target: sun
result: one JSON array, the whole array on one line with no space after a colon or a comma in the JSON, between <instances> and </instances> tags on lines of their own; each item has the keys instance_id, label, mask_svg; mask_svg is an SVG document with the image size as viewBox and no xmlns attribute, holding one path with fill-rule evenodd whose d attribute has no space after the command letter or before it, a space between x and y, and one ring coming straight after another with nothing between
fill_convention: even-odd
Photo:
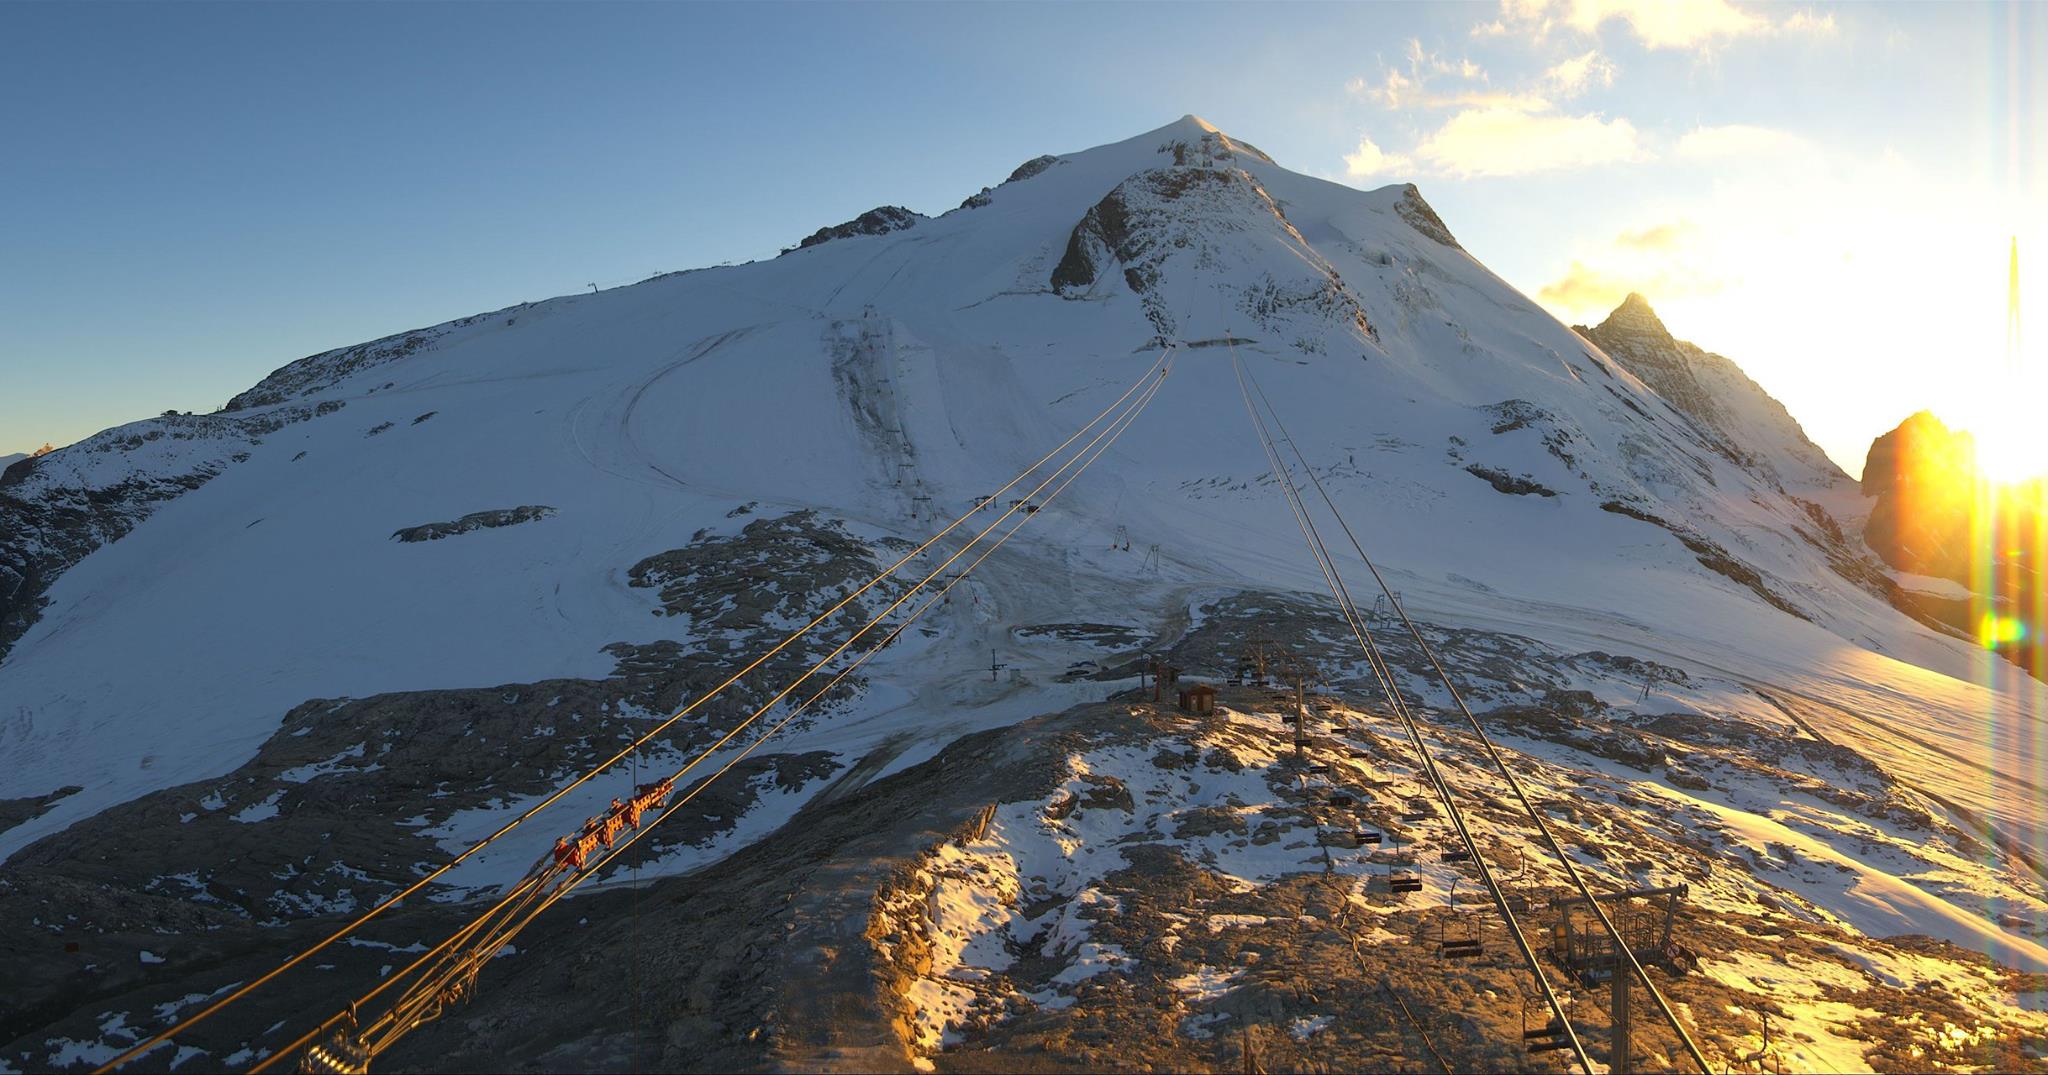
<instances>
[{"instance_id":1,"label":"sun","mask_svg":"<svg viewBox=\"0 0 2048 1075\"><path fill-rule=\"evenodd\" d=\"M2002 420L1980 424L1975 431L1977 466L1984 477L1996 483L2013 484L2048 476L2048 430L2037 416L2032 424L2016 415L2001 415Z\"/></svg>"}]
</instances>

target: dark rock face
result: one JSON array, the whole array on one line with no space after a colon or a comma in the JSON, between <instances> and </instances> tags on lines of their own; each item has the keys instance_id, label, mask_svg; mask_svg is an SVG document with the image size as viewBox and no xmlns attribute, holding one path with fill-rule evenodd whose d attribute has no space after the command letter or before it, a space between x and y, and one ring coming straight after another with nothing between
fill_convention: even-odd
<instances>
[{"instance_id":1,"label":"dark rock face","mask_svg":"<svg viewBox=\"0 0 2048 1075\"><path fill-rule=\"evenodd\" d=\"M1555 497L1558 493L1525 475L1518 476L1474 463L1465 468L1468 473L1487 481L1499 492L1514 495L1536 495L1547 498Z\"/></svg>"},{"instance_id":2,"label":"dark rock face","mask_svg":"<svg viewBox=\"0 0 2048 1075\"><path fill-rule=\"evenodd\" d=\"M925 218L920 214L899 206L882 206L862 214L853 220L836 226L822 228L802 240L794 249L806 249L832 240L867 235L881 235L910 228Z\"/></svg>"},{"instance_id":3,"label":"dark rock face","mask_svg":"<svg viewBox=\"0 0 2048 1075\"><path fill-rule=\"evenodd\" d=\"M82 790L79 786L72 785L63 787L45 795L11 799L0 799L0 832L41 815L61 800Z\"/></svg>"},{"instance_id":4,"label":"dark rock face","mask_svg":"<svg viewBox=\"0 0 2048 1075\"><path fill-rule=\"evenodd\" d=\"M1866 461L1862 492L1875 500L1864 531L1865 542L1888 564L1902 571L1947 579L1973 590L1979 606L1987 603L1996 615L2028 618L2030 598L2041 585L2040 566L2029 561L2029 550L2038 548L2044 526L2048 526L2048 478L2010 486L1991 483L1978 468L1974 438L1967 432L1953 429L1925 410L1915 414L1873 442ZM1915 614L1934 617L1966 634L1978 631L1973 602L1914 594ZM2037 676L2048 675L2048 649L2019 640L1985 639L1986 643Z\"/></svg>"},{"instance_id":5,"label":"dark rock face","mask_svg":"<svg viewBox=\"0 0 2048 1075\"><path fill-rule=\"evenodd\" d=\"M391 535L392 539L407 543L437 540L486 528L504 527L551 517L557 514L556 509L543 505L527 505L513 508L495 509L471 513L451 522L438 522L400 529Z\"/></svg>"},{"instance_id":6,"label":"dark rock face","mask_svg":"<svg viewBox=\"0 0 2048 1075\"><path fill-rule=\"evenodd\" d=\"M1862 492L1877 501L1866 526L1865 539L1886 562L1901 570L1944 578L1966 585L1971 583L1971 518L1978 481L1974 441L1967 432L1953 431L1931 412L1921 411L1907 418L1897 427L1875 439L1867 455Z\"/></svg>"},{"instance_id":7,"label":"dark rock face","mask_svg":"<svg viewBox=\"0 0 2048 1075\"><path fill-rule=\"evenodd\" d=\"M1423 199L1415 185L1409 183L1405 188L1401 200L1396 203L1395 210L1409 225L1427 237L1447 247L1462 250L1461 246L1435 211Z\"/></svg>"},{"instance_id":8,"label":"dark rock face","mask_svg":"<svg viewBox=\"0 0 2048 1075\"><path fill-rule=\"evenodd\" d=\"M1008 183L1017 182L1031 178L1043 172L1059 162L1059 158L1052 155L1042 155L1019 165L1004 182Z\"/></svg>"},{"instance_id":9,"label":"dark rock face","mask_svg":"<svg viewBox=\"0 0 2048 1075\"><path fill-rule=\"evenodd\" d=\"M58 451L18 461L0 475L0 659L40 616L49 588L61 574L94 550L125 536L165 502L206 483L233 464L249 457L246 449L288 425L334 413L344 406L337 400L312 406L298 405L251 416L209 415L169 415L109 430ZM162 448L167 444L190 456L181 469L158 468L156 474L118 465L122 456L147 446ZM119 474L113 481L97 478L100 473Z\"/></svg>"},{"instance_id":10,"label":"dark rock face","mask_svg":"<svg viewBox=\"0 0 2048 1075\"><path fill-rule=\"evenodd\" d=\"M1174 336L1178 318L1156 291L1169 258L1188 252L1199 264L1220 256L1218 238L1247 228L1246 220L1268 226L1303 253L1309 272L1295 279L1279 280L1270 275L1243 291L1238 306L1257 323L1269 327L1283 316L1302 311L1327 322L1351 323L1362 335L1377 339L1377 332L1333 268L1321 259L1288 221L1282 208L1253 175L1235 167L1210 166L1208 156L1200 163L1152 169L1127 178L1089 209L1076 225L1049 282L1055 292L1069 299L1085 298L1116 275L1139 300L1162 340ZM1172 143L1161 152L1176 151L1176 161L1189 156L1187 143ZM1200 144L1227 159L1230 150L1206 141Z\"/></svg>"},{"instance_id":11,"label":"dark rock face","mask_svg":"<svg viewBox=\"0 0 2048 1075\"><path fill-rule=\"evenodd\" d=\"M1236 181L1228 173L1195 169L1187 170L1158 170L1141 174L1125 181L1088 210L1071 234L1064 254L1049 279L1055 291L1065 294L1089 288L1114 260L1129 266L1142 262L1152 246L1133 224L1133 215L1145 212L1139 207L1148 203L1177 201L1194 185L1227 186ZM1125 278L1132 290L1141 293L1149 288L1155 277L1134 266L1126 269Z\"/></svg>"},{"instance_id":12,"label":"dark rock face","mask_svg":"<svg viewBox=\"0 0 2048 1075\"><path fill-rule=\"evenodd\" d=\"M1003 186L1029 179L1060 163L1062 158L1051 155L1042 155L1018 166L1002 184ZM984 207L994 202L992 195L995 188L985 186L978 192L967 197L960 205L960 209L972 209Z\"/></svg>"}]
</instances>

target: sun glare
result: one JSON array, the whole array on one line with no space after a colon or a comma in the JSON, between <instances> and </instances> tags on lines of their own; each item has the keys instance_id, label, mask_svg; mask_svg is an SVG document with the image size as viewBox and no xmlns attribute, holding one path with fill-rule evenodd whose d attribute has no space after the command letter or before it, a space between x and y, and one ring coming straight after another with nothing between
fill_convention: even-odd
<instances>
[{"instance_id":1,"label":"sun glare","mask_svg":"<svg viewBox=\"0 0 2048 1075\"><path fill-rule=\"evenodd\" d=\"M2027 421L2017 415L2007 415L2004 420L1975 426L1978 466L1985 477L1996 483L2013 484L2048 476L2048 435L2037 423L2030 428Z\"/></svg>"}]
</instances>

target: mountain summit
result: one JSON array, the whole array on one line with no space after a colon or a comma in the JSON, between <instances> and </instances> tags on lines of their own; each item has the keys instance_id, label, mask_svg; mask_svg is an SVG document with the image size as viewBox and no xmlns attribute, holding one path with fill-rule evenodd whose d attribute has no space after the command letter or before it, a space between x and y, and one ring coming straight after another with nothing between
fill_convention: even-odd
<instances>
[{"instance_id":1,"label":"mountain summit","mask_svg":"<svg viewBox=\"0 0 2048 1075\"><path fill-rule=\"evenodd\" d=\"M1730 360L1674 337L1643 295L1631 292L1601 324L1589 329L1579 325L1575 330L1634 374L1692 422L1715 452L1777 480L1801 487L1832 488L1847 482L1847 477L1808 437L1788 411Z\"/></svg>"},{"instance_id":2,"label":"mountain summit","mask_svg":"<svg viewBox=\"0 0 2048 1075\"><path fill-rule=\"evenodd\" d=\"M1631 291L1595 331L1611 336L1626 335L1639 336L1653 340L1668 341L1672 339L1669 331L1641 293Z\"/></svg>"}]
</instances>

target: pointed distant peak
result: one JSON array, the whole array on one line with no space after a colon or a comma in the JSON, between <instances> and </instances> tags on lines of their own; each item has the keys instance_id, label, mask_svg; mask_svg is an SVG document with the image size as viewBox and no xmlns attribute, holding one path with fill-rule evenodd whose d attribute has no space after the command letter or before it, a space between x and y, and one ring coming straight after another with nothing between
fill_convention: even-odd
<instances>
[{"instance_id":1,"label":"pointed distant peak","mask_svg":"<svg viewBox=\"0 0 2048 1075\"><path fill-rule=\"evenodd\" d=\"M1251 144L1231 137L1205 119L1191 113L1145 136L1157 140L1159 153L1173 155L1175 165L1212 165L1234 161L1240 156L1253 158L1268 164L1277 164L1268 155Z\"/></svg>"},{"instance_id":2,"label":"pointed distant peak","mask_svg":"<svg viewBox=\"0 0 2048 1075\"><path fill-rule=\"evenodd\" d=\"M1637 292L1630 292L1621 303L1595 331L1605 333L1626 333L1632 335L1652 335L1665 339L1672 339L1671 334L1643 295Z\"/></svg>"}]
</instances>

